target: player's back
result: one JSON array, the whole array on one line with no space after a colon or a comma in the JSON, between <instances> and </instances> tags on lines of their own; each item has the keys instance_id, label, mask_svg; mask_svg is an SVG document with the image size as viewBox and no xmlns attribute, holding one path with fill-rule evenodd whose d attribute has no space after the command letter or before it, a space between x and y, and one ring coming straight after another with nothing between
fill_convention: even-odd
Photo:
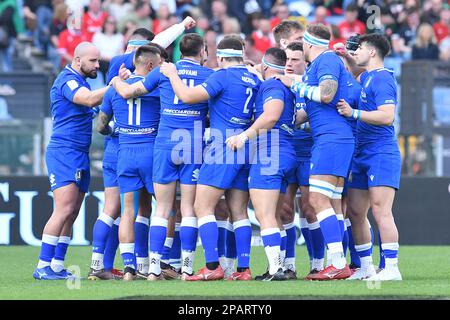
<instances>
[{"instance_id":1,"label":"player's back","mask_svg":"<svg viewBox=\"0 0 450 320\"><path fill-rule=\"evenodd\" d=\"M308 66L304 80L309 86L319 86L320 82L328 79L337 81L338 85L337 91L333 99L330 103L320 103L310 100L306 100L308 117L311 127L311 131L315 141L320 142L333 142L352 143L354 140L351 128L347 120L338 113L336 107L337 103L340 99L344 99L348 97L347 77L345 67L342 61L334 52L327 50L322 53Z\"/></svg>"},{"instance_id":2,"label":"player's back","mask_svg":"<svg viewBox=\"0 0 450 320\"><path fill-rule=\"evenodd\" d=\"M176 143L171 138L174 131L178 129L185 129L192 133L196 125L201 127L199 139L202 140L203 132L208 112L208 101L198 103L190 105L182 102L175 94L170 83L169 79L160 73L159 68L152 71L152 74L147 77L145 83L147 90L152 89L159 85L161 100L161 116L157 139L160 142L170 144ZM201 66L199 63L192 60L182 59L176 63L178 74L184 83L189 87L194 87L203 83L213 72L211 69Z\"/></svg>"},{"instance_id":3,"label":"player's back","mask_svg":"<svg viewBox=\"0 0 450 320\"><path fill-rule=\"evenodd\" d=\"M48 147L71 147L88 153L91 142L92 130L92 122L93 112L91 108L82 105L78 105L73 102L73 98L77 91L82 87L91 88L84 78L70 66L66 66L56 79L51 89L50 95L51 101L51 109L53 125L53 130Z\"/></svg>"},{"instance_id":4,"label":"player's back","mask_svg":"<svg viewBox=\"0 0 450 320\"><path fill-rule=\"evenodd\" d=\"M272 137L274 130L276 130L279 134L279 145L282 147L287 147L292 151L295 123L295 95L285 86L278 80L274 79L269 79L261 83L255 102L255 119L259 118L264 113L264 104L272 100L279 100L283 101L283 110L279 119L272 129L268 131L267 139L270 140L271 146L277 143Z\"/></svg>"},{"instance_id":5,"label":"player's back","mask_svg":"<svg viewBox=\"0 0 450 320\"><path fill-rule=\"evenodd\" d=\"M359 109L365 111L373 111L382 105L393 104L395 107L397 103L397 86L395 76L392 70L384 68L368 72L364 72L361 76L362 89L359 104ZM386 142L390 142L394 147L398 144L395 136L395 130L393 124L386 126L371 125L362 121L358 121L357 130L358 142L362 144L367 143L377 143L386 144Z\"/></svg>"},{"instance_id":6,"label":"player's back","mask_svg":"<svg viewBox=\"0 0 450 320\"><path fill-rule=\"evenodd\" d=\"M159 90L156 89L151 92L138 98L130 99L126 100L116 93L112 99L114 119L119 129L119 144L125 144L148 143L154 142L158 129L160 114L160 101ZM142 76L133 75L126 81L129 85L144 79Z\"/></svg>"},{"instance_id":7,"label":"player's back","mask_svg":"<svg viewBox=\"0 0 450 320\"><path fill-rule=\"evenodd\" d=\"M240 65L218 70L213 74L202 84L207 91L210 97L210 116L211 132L213 135L215 130L219 130L225 139L233 134L232 130L246 130L251 124L254 111L254 102L261 82L257 76L249 71L244 65ZM229 132L227 136L227 128Z\"/></svg>"}]
</instances>

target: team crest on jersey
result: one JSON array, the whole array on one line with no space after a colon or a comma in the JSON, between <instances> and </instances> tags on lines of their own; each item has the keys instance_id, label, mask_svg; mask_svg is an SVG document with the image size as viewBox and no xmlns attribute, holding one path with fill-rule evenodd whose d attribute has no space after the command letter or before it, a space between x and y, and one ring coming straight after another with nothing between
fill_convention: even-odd
<instances>
[{"instance_id":1,"label":"team crest on jersey","mask_svg":"<svg viewBox=\"0 0 450 320\"><path fill-rule=\"evenodd\" d=\"M192 176L192 181L198 181L199 175L200 170L198 169L197 169L193 171Z\"/></svg>"},{"instance_id":2,"label":"team crest on jersey","mask_svg":"<svg viewBox=\"0 0 450 320\"><path fill-rule=\"evenodd\" d=\"M82 171L81 169L77 169L76 173L75 174L75 179L77 182L81 180L82 175Z\"/></svg>"}]
</instances>

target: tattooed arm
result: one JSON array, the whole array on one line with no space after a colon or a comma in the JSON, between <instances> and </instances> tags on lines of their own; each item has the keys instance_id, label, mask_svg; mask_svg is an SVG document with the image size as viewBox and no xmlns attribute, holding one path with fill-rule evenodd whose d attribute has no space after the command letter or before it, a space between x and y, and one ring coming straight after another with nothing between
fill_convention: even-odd
<instances>
[{"instance_id":1,"label":"tattooed arm","mask_svg":"<svg viewBox=\"0 0 450 320\"><path fill-rule=\"evenodd\" d=\"M97 124L97 130L100 134L105 135L110 135L112 130L111 129L109 125L110 120L111 122L112 116L113 115L108 115L102 111L100 111Z\"/></svg>"},{"instance_id":2,"label":"tattooed arm","mask_svg":"<svg viewBox=\"0 0 450 320\"><path fill-rule=\"evenodd\" d=\"M132 84L131 85L119 79L117 79L114 83L114 87L118 94L124 98L125 99L135 98L144 95L148 93L147 89L144 86L143 82L139 81Z\"/></svg>"},{"instance_id":3,"label":"tattooed arm","mask_svg":"<svg viewBox=\"0 0 450 320\"><path fill-rule=\"evenodd\" d=\"M327 104L331 102L335 96L336 93L338 88L338 82L334 80L329 79L322 81L319 85L321 102Z\"/></svg>"}]
</instances>

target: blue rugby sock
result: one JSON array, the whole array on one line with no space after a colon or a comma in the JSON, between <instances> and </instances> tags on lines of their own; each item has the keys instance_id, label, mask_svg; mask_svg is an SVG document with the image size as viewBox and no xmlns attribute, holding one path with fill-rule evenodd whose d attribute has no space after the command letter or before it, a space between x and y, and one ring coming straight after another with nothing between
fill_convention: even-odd
<instances>
[{"instance_id":1,"label":"blue rugby sock","mask_svg":"<svg viewBox=\"0 0 450 320\"><path fill-rule=\"evenodd\" d=\"M219 220L217 221L218 231L218 245L217 243L218 249L218 254L219 258L224 257L225 257L226 247L226 241L227 229L228 221L226 220Z\"/></svg>"},{"instance_id":2,"label":"blue rugby sock","mask_svg":"<svg viewBox=\"0 0 450 320\"><path fill-rule=\"evenodd\" d=\"M347 228L348 244L348 248L350 253L351 265L357 267L355 268L359 268L361 267L361 263L359 255L355 247L355 245L353 237L351 223L349 218L345 220ZM372 252L369 253L372 254Z\"/></svg>"},{"instance_id":3,"label":"blue rugby sock","mask_svg":"<svg viewBox=\"0 0 450 320\"><path fill-rule=\"evenodd\" d=\"M233 227L233 226L229 221L228 224L226 236L226 243L225 254L226 258L231 259L237 259L236 242L235 233Z\"/></svg>"},{"instance_id":4,"label":"blue rugby sock","mask_svg":"<svg viewBox=\"0 0 450 320\"><path fill-rule=\"evenodd\" d=\"M297 237L295 224L291 223L290 224L284 225L287 237L286 250L285 263L285 267L290 270L295 271L296 269L296 264L295 259L296 257L295 252Z\"/></svg>"},{"instance_id":5,"label":"blue rugby sock","mask_svg":"<svg viewBox=\"0 0 450 320\"><path fill-rule=\"evenodd\" d=\"M180 267L181 261L181 249L180 228L180 223L175 223L175 227L173 240L172 247L170 251L169 260L170 265L174 266L175 267Z\"/></svg>"},{"instance_id":6,"label":"blue rugby sock","mask_svg":"<svg viewBox=\"0 0 450 320\"><path fill-rule=\"evenodd\" d=\"M180 231L181 249L181 259L182 257L181 271L187 274L193 274L193 263L194 259L198 235L198 222L196 217L183 217L181 223Z\"/></svg>"},{"instance_id":7,"label":"blue rugby sock","mask_svg":"<svg viewBox=\"0 0 450 320\"><path fill-rule=\"evenodd\" d=\"M306 218L300 218L300 222L301 232L305 241L305 243L310 261L314 258L313 255L313 251L312 236L310 231L308 222L307 222Z\"/></svg>"},{"instance_id":8,"label":"blue rugby sock","mask_svg":"<svg viewBox=\"0 0 450 320\"><path fill-rule=\"evenodd\" d=\"M379 267L380 269L384 269L385 267L385 255L383 249L383 245L381 239L381 237L379 231L378 232L378 236L379 252L380 258L379 263Z\"/></svg>"},{"instance_id":9,"label":"blue rugby sock","mask_svg":"<svg viewBox=\"0 0 450 320\"><path fill-rule=\"evenodd\" d=\"M41 249L39 257L39 260L37 268L43 268L51 265L51 262L55 254L55 250L58 243L59 237L57 236L53 236L45 234L42 235Z\"/></svg>"},{"instance_id":10,"label":"blue rugby sock","mask_svg":"<svg viewBox=\"0 0 450 320\"><path fill-rule=\"evenodd\" d=\"M137 271L143 274L148 274L148 269L149 235L149 219L145 217L141 216L137 216L135 222L134 226L135 232L135 251L137 267Z\"/></svg>"},{"instance_id":11,"label":"blue rugby sock","mask_svg":"<svg viewBox=\"0 0 450 320\"><path fill-rule=\"evenodd\" d=\"M60 272L65 269L64 264L64 262L68 247L70 243L70 237L66 236L60 236L58 242L58 243L55 249L55 254L51 262L51 268L56 272Z\"/></svg>"},{"instance_id":12,"label":"blue rugby sock","mask_svg":"<svg viewBox=\"0 0 450 320\"><path fill-rule=\"evenodd\" d=\"M269 274L275 274L282 266L281 256L280 252L281 242L281 236L279 228L269 228L261 230L261 236L266 254L269 264Z\"/></svg>"},{"instance_id":13,"label":"blue rugby sock","mask_svg":"<svg viewBox=\"0 0 450 320\"><path fill-rule=\"evenodd\" d=\"M106 245L107 240L113 224L114 220L105 213L101 213L96 221L94 225L93 231L92 254L91 268L97 270L104 269L104 253Z\"/></svg>"},{"instance_id":14,"label":"blue rugby sock","mask_svg":"<svg viewBox=\"0 0 450 320\"><path fill-rule=\"evenodd\" d=\"M250 262L250 254L251 246L252 230L251 223L249 219L243 219L233 223L233 227L235 236L236 249L237 255L237 262L238 260L237 267L240 268L245 268L245 269L249 268Z\"/></svg>"},{"instance_id":15,"label":"blue rugby sock","mask_svg":"<svg viewBox=\"0 0 450 320\"><path fill-rule=\"evenodd\" d=\"M216 220L214 215L208 215L198 219L199 233L204 249L205 256L205 260L207 264L214 264L219 262L218 250L217 246L218 242L218 228Z\"/></svg>"},{"instance_id":16,"label":"blue rugby sock","mask_svg":"<svg viewBox=\"0 0 450 320\"><path fill-rule=\"evenodd\" d=\"M131 268L135 270L136 264L135 251L135 247L134 243L120 243L119 247L120 251L123 261L124 268Z\"/></svg>"},{"instance_id":17,"label":"blue rugby sock","mask_svg":"<svg viewBox=\"0 0 450 320\"><path fill-rule=\"evenodd\" d=\"M341 228L340 228L338 219L332 207L317 214L317 219L318 219L323 236L331 257L332 264L335 268L340 269L344 268L346 263L345 258L343 254L342 237Z\"/></svg>"},{"instance_id":18,"label":"blue rugby sock","mask_svg":"<svg viewBox=\"0 0 450 320\"><path fill-rule=\"evenodd\" d=\"M111 228L107 239L105 248L104 253L104 269L108 271L110 271L113 269L116 253L119 246L119 239L118 234L120 221L120 217L114 221L114 222Z\"/></svg>"}]
</instances>

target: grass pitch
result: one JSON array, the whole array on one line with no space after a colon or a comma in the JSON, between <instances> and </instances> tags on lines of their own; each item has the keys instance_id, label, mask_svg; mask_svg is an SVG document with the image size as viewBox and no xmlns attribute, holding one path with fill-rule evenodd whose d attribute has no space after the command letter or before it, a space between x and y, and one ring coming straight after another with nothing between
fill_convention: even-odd
<instances>
[{"instance_id":1,"label":"grass pitch","mask_svg":"<svg viewBox=\"0 0 450 320\"><path fill-rule=\"evenodd\" d=\"M346 281L312 282L302 280L264 283L255 281L245 282L237 282L221 281L188 283L174 280L157 282L137 281L126 283L119 281L94 281L82 280L78 282L52 281L37 281L32 278L32 273L35 267L40 249L36 247L18 246L0 247L0 299L58 299L62 300L75 299L216 299L322 299L450 299L450 247L400 246L400 268L404 280L400 282L392 282L374 283ZM91 251L91 247L69 247L66 266L78 266L82 277L86 278L89 268ZM252 247L251 269L254 276L263 273L266 267L266 258L262 247ZM298 273L302 278L307 274L308 266L306 247L297 247L297 263ZM201 248L198 248L195 264L196 270L204 264L204 260ZM121 267L120 254L116 258L116 265ZM378 247L373 251L377 262Z\"/></svg>"}]
</instances>

